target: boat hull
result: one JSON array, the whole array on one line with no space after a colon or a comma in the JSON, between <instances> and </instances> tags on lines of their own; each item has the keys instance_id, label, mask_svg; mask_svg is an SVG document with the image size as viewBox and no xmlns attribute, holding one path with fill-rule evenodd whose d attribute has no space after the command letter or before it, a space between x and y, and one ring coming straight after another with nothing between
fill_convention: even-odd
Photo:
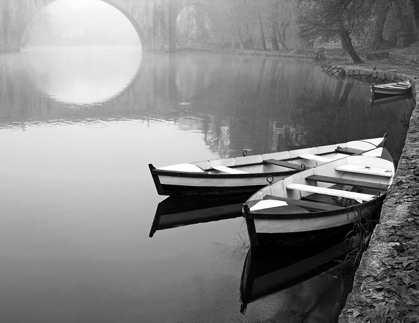
<instances>
[{"instance_id":1,"label":"boat hull","mask_svg":"<svg viewBox=\"0 0 419 323\"><path fill-rule=\"evenodd\" d=\"M234 195L242 195L251 194L269 184L277 181L297 172L295 171L290 171L274 173L263 173L236 175L223 174L223 175L200 173L179 173L155 169L152 165L149 165L152 176L159 195L194 197Z\"/></svg>"},{"instance_id":2,"label":"boat hull","mask_svg":"<svg viewBox=\"0 0 419 323\"><path fill-rule=\"evenodd\" d=\"M252 246L256 247L265 246L295 246L315 243L334 238L343 238L349 233L357 230L354 225L359 224L365 226L367 221L375 221L379 218L379 214L385 194L373 201L350 208L346 208L341 211L337 211L313 213L292 214L292 216L274 216L270 218L263 216L260 218L247 212L246 207L244 212L249 236ZM265 228L270 224L269 232Z\"/></svg>"},{"instance_id":3,"label":"boat hull","mask_svg":"<svg viewBox=\"0 0 419 323\"><path fill-rule=\"evenodd\" d=\"M272 153L215 160L204 161L185 164L179 164L156 168L152 164L148 166L159 195L191 197L216 196L251 194L265 186L276 182L284 178L309 168L314 168L321 164L350 155L365 153L383 145L386 137L361 140L345 143Z\"/></svg>"},{"instance_id":4,"label":"boat hull","mask_svg":"<svg viewBox=\"0 0 419 323\"><path fill-rule=\"evenodd\" d=\"M277 216L270 219L263 218L263 219L254 218L249 213L245 214L246 222L249 235L253 246L295 246L315 243L334 238L343 238L349 233L357 230L356 224L366 225L366 221L375 221L379 218L379 214L385 195L383 195L377 200L341 211L331 212L319 212L318 216L313 213L293 214L293 216L286 218ZM261 222L266 222L271 224L270 233L265 230L258 230L261 226ZM311 216L309 219L307 215Z\"/></svg>"},{"instance_id":5,"label":"boat hull","mask_svg":"<svg viewBox=\"0 0 419 323\"><path fill-rule=\"evenodd\" d=\"M371 90L375 96L377 94L390 95L400 95L410 93L411 89L411 84L408 82L397 82L395 83L389 83L385 84L373 85L371 86Z\"/></svg>"},{"instance_id":6,"label":"boat hull","mask_svg":"<svg viewBox=\"0 0 419 323\"><path fill-rule=\"evenodd\" d=\"M392 183L395 171L394 162L384 147L384 152L381 157L363 156L351 156L333 161L288 177L271 185L266 186L252 195L243 205L242 211L247 225L250 243L255 247L271 244L278 245L292 245L307 244L337 235L345 235L356 227L365 227L366 221L378 215L389 187Z\"/></svg>"}]
</instances>

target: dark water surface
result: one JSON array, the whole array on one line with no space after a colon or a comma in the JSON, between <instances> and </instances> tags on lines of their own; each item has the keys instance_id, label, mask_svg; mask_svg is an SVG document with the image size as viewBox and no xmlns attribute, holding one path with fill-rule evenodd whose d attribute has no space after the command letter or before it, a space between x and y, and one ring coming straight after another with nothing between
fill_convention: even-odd
<instances>
[{"instance_id":1,"label":"dark water surface","mask_svg":"<svg viewBox=\"0 0 419 323\"><path fill-rule=\"evenodd\" d=\"M400 155L412 107L410 99L371 107L369 84L353 80L330 78L310 61L214 54L210 56L197 53L159 54L144 54L134 49L118 50L98 49L87 52L74 49L65 51L28 51L17 54L0 54L0 322L299 322L302 316L318 322L333 321L339 312L350 278L334 273L317 276L248 304L245 313L241 313L240 282L249 246L245 224L241 217L157 231L151 239L149 235L158 204L166 198L157 194L147 166L151 162L156 166L230 156L240 156L245 148L252 153L261 153L389 135L388 146L396 160Z\"/></svg>"}]
</instances>

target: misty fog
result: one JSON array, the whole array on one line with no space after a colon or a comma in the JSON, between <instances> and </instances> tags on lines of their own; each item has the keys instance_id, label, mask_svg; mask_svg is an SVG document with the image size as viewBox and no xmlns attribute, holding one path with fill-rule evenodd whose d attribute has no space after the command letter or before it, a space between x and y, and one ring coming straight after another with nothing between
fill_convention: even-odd
<instances>
[{"instance_id":1,"label":"misty fog","mask_svg":"<svg viewBox=\"0 0 419 323\"><path fill-rule=\"evenodd\" d=\"M123 14L113 7L99 0L60 0L50 4L43 9L35 16L27 30L26 37L23 41L23 47L77 46L141 46L140 40L134 28L130 22Z\"/></svg>"}]
</instances>

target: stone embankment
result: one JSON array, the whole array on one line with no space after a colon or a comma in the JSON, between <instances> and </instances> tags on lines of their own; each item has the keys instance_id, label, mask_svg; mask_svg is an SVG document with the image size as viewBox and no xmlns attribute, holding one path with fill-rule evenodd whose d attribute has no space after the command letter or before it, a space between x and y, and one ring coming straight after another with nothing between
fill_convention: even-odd
<instances>
[{"instance_id":1,"label":"stone embankment","mask_svg":"<svg viewBox=\"0 0 419 323\"><path fill-rule=\"evenodd\" d=\"M419 103L419 46L409 49L402 49L406 53L388 52L383 56L378 55L365 64L357 65L345 63L340 57L329 58L327 64L322 65L323 71L335 77L342 77L346 76L369 82L379 83L412 80L412 91L416 104L411 116L404 148L398 164L394 182L388 193L381 212L380 223L376 226L367 250L363 254L360 265L355 275L353 288L339 317L339 323L378 323L419 322ZM314 59L306 55L299 55L298 51L285 54L277 53L268 53L257 51L240 51L235 54L288 57L308 59Z\"/></svg>"},{"instance_id":2,"label":"stone embankment","mask_svg":"<svg viewBox=\"0 0 419 323\"><path fill-rule=\"evenodd\" d=\"M398 164L394 182L383 205L380 222L375 229L368 248L364 253L359 267L355 275L353 289L347 299L346 304L339 318L339 323L382 322L419 322L419 106L417 102L412 113L405 143L400 160ZM398 66L382 69L376 67L370 63L365 65L355 66L342 66L347 76L367 81L380 82L385 82L411 79L413 86L413 96L419 102L419 74L416 67Z\"/></svg>"}]
</instances>

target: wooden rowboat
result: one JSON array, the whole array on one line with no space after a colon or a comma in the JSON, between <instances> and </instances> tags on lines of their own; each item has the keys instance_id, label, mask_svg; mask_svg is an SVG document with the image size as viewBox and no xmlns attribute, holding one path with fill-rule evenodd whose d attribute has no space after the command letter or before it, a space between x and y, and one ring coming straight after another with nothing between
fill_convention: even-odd
<instances>
[{"instance_id":1,"label":"wooden rowboat","mask_svg":"<svg viewBox=\"0 0 419 323\"><path fill-rule=\"evenodd\" d=\"M148 165L155 184L158 194L173 196L218 196L223 195L246 194L250 195L267 184L275 182L285 177L306 169L314 167L334 159L342 158L348 155L364 153L384 144L386 136L383 137L303 149L232 158L211 160L182 164L178 164L155 168L152 164Z\"/></svg>"},{"instance_id":2,"label":"wooden rowboat","mask_svg":"<svg viewBox=\"0 0 419 323\"><path fill-rule=\"evenodd\" d=\"M408 81L403 81L399 82L380 84L375 84L371 85L371 89L373 96L377 94L396 95L406 94L410 92L411 90L411 83Z\"/></svg>"},{"instance_id":3,"label":"wooden rowboat","mask_svg":"<svg viewBox=\"0 0 419 323\"><path fill-rule=\"evenodd\" d=\"M253 247L272 244L284 245L289 244L305 244L332 236L349 232L355 223L359 223L379 210L386 195L388 188L392 183L395 170L393 161L385 148L377 148L383 151L382 157L362 156L348 156L290 176L271 185L264 187L251 196L243 206L243 213L246 220L250 242Z\"/></svg>"}]
</instances>

